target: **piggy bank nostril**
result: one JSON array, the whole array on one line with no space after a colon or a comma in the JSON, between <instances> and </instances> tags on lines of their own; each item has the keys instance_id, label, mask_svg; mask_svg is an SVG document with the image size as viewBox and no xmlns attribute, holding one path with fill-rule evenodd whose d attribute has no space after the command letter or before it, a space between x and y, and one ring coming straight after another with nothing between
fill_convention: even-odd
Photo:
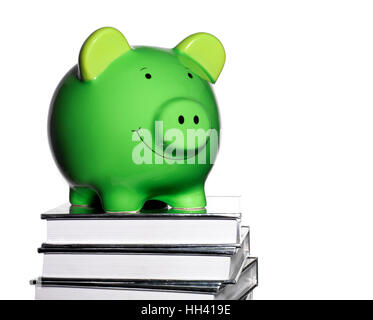
<instances>
[{"instance_id":1,"label":"piggy bank nostril","mask_svg":"<svg viewBox=\"0 0 373 320\"><path fill-rule=\"evenodd\" d=\"M181 114L178 118L178 122L181 124L185 123L184 122L184 118Z\"/></svg>"},{"instance_id":2,"label":"piggy bank nostril","mask_svg":"<svg viewBox=\"0 0 373 320\"><path fill-rule=\"evenodd\" d=\"M197 124L199 123L199 118L196 114L196 116L194 116L194 123Z\"/></svg>"}]
</instances>

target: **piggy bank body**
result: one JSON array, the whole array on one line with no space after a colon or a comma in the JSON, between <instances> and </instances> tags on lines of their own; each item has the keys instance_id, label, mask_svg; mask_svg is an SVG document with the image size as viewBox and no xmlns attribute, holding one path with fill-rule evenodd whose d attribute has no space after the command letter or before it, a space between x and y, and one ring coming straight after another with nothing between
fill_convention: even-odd
<instances>
[{"instance_id":1,"label":"piggy bank body","mask_svg":"<svg viewBox=\"0 0 373 320\"><path fill-rule=\"evenodd\" d=\"M214 82L223 67L225 56L223 47L215 37L203 33L190 36L173 49L163 49L148 47L130 47L120 32L112 28L103 28L92 34L84 44L79 57L79 64L68 72L57 88L51 103L48 126L51 149L57 164L70 186L70 201L72 205L91 206L100 203L105 212L138 212L148 200L157 200L174 208L193 209L203 208L206 204L204 189L204 183L215 159L219 134L219 115L214 95L209 82Z\"/></svg>"}]
</instances>

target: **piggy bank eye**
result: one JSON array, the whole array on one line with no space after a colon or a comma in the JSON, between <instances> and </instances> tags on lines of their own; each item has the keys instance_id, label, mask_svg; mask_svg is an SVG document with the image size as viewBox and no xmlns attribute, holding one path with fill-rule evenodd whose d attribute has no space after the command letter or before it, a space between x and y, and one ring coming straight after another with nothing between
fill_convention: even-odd
<instances>
[{"instance_id":1,"label":"piggy bank eye","mask_svg":"<svg viewBox=\"0 0 373 320\"><path fill-rule=\"evenodd\" d=\"M150 73L146 73L145 75L146 79L151 79L151 77L152 77Z\"/></svg>"},{"instance_id":2,"label":"piggy bank eye","mask_svg":"<svg viewBox=\"0 0 373 320\"><path fill-rule=\"evenodd\" d=\"M188 73L188 77L191 78L193 78L193 75L190 73Z\"/></svg>"}]
</instances>

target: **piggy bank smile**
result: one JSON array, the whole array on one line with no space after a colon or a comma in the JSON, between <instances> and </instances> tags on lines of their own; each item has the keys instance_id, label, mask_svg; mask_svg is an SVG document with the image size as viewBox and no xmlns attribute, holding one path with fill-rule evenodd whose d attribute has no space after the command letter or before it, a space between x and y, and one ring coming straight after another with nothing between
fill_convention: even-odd
<instances>
[{"instance_id":1,"label":"piggy bank smile","mask_svg":"<svg viewBox=\"0 0 373 320\"><path fill-rule=\"evenodd\" d=\"M154 144L152 139L147 139L143 137L151 137L151 135L144 134L144 129L148 134L149 130L141 128L131 131L135 133L135 137L134 141L141 141L146 148L158 156L173 161L190 159L201 153L207 146L214 130L215 129L209 129L205 131L201 129L196 130L192 129L187 129L186 139L182 131L177 128L171 128L164 136L167 138L160 140L158 143L156 138ZM216 137L214 147L218 145L218 137L217 133L213 137ZM162 124L156 123L155 127L162 127ZM180 161L171 163L183 164L186 162L178 162ZM206 163L206 159L198 161L200 162ZM143 162L151 164L151 161L145 161ZM136 163L140 164L143 163L142 161ZM211 158L211 162L215 159ZM162 129L157 129L161 132ZM149 157L150 160L153 157Z\"/></svg>"}]
</instances>

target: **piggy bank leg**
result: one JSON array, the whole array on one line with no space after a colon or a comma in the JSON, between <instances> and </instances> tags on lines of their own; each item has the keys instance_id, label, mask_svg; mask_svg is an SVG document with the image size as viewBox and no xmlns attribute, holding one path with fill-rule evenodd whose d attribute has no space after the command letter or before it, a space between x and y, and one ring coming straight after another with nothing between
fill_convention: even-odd
<instances>
[{"instance_id":1,"label":"piggy bank leg","mask_svg":"<svg viewBox=\"0 0 373 320\"><path fill-rule=\"evenodd\" d=\"M194 187L182 190L180 192L170 195L168 195L160 200L164 201L169 204L172 208L177 209L189 210L205 208L206 204L206 199L204 189L204 185L200 186L194 186Z\"/></svg>"},{"instance_id":2,"label":"piggy bank leg","mask_svg":"<svg viewBox=\"0 0 373 320\"><path fill-rule=\"evenodd\" d=\"M99 199L97 193L93 189L86 187L70 187L70 191L69 198L71 205L78 206L83 206L92 207L96 206L99 202Z\"/></svg>"},{"instance_id":3,"label":"piggy bank leg","mask_svg":"<svg viewBox=\"0 0 373 320\"><path fill-rule=\"evenodd\" d=\"M110 213L136 213L140 211L144 204L146 199L144 196L136 192L120 188L109 188L99 192L101 200L102 206L105 212Z\"/></svg>"}]
</instances>

